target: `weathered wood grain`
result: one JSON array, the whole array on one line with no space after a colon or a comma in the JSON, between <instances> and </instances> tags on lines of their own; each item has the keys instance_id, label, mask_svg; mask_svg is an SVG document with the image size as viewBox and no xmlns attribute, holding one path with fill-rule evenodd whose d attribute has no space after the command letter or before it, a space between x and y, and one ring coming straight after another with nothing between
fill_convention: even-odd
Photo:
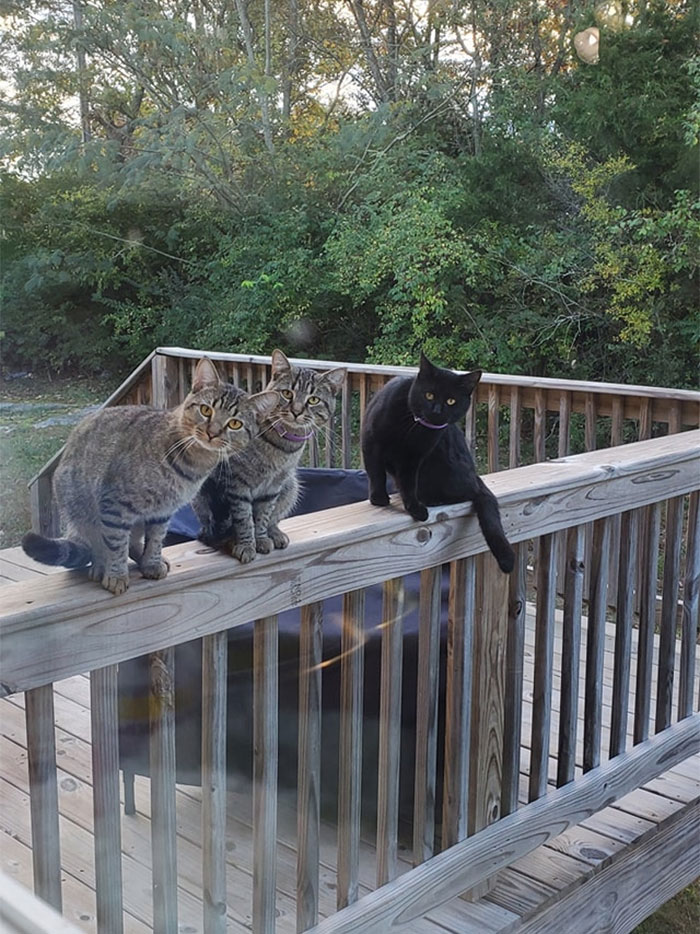
<instances>
[{"instance_id":1,"label":"weathered wood grain","mask_svg":"<svg viewBox=\"0 0 700 934\"><path fill-rule=\"evenodd\" d=\"M656 504L649 507L644 514L641 546L639 627L635 706L634 743L640 743L649 736L650 703L654 633L656 621L656 591L657 567L660 527L660 506Z\"/></svg>"},{"instance_id":2,"label":"weathered wood grain","mask_svg":"<svg viewBox=\"0 0 700 934\"><path fill-rule=\"evenodd\" d=\"M299 714L297 827L298 849L297 872L297 932L303 932L318 921L319 895L320 776L321 770L322 627L323 623L322 604L313 604L302 608L299 653Z\"/></svg>"},{"instance_id":3,"label":"weathered wood grain","mask_svg":"<svg viewBox=\"0 0 700 934\"><path fill-rule=\"evenodd\" d=\"M584 530L581 525L568 529L565 541L564 608L563 612L560 705L557 769L557 786L573 781L575 770L581 641L581 625L584 572Z\"/></svg>"},{"instance_id":4,"label":"weathered wood grain","mask_svg":"<svg viewBox=\"0 0 700 934\"><path fill-rule=\"evenodd\" d=\"M204 934L224 934L226 927L226 777L227 640L225 631L205 637L202 641L202 754L201 758L202 790L202 853L203 883L202 890Z\"/></svg>"},{"instance_id":5,"label":"weathered wood grain","mask_svg":"<svg viewBox=\"0 0 700 934\"><path fill-rule=\"evenodd\" d=\"M361 807L363 694L364 678L364 617L365 597L363 589L344 594L341 642L340 729L338 811L337 908L342 908L356 901L359 896L359 851Z\"/></svg>"},{"instance_id":6,"label":"weathered wood grain","mask_svg":"<svg viewBox=\"0 0 700 934\"><path fill-rule=\"evenodd\" d=\"M90 675L91 743L92 757L96 895L98 929L117 934L123 934L123 921L120 813L117 678L117 665L95 670Z\"/></svg>"},{"instance_id":7,"label":"weathered wood grain","mask_svg":"<svg viewBox=\"0 0 700 934\"><path fill-rule=\"evenodd\" d=\"M472 686L472 651L475 607L476 557L454 561L450 568L450 582L448 612L445 727L444 754L444 781L442 827L442 850L449 848L467 836L468 769L469 765Z\"/></svg>"},{"instance_id":8,"label":"weathered wood grain","mask_svg":"<svg viewBox=\"0 0 700 934\"><path fill-rule=\"evenodd\" d=\"M639 512L630 511L622 514L619 532L620 551L617 596L616 627L612 716L611 721L610 756L614 756L624 751L626 746L631 666L632 632L634 617L634 595L637 582L637 567Z\"/></svg>"},{"instance_id":9,"label":"weathered wood grain","mask_svg":"<svg viewBox=\"0 0 700 934\"><path fill-rule=\"evenodd\" d=\"M586 681L584 716L584 746L583 767L586 772L600 764L602 721L602 686L604 659L605 617L606 617L609 562L609 549L611 525L610 518L606 517L595 521L593 528L592 541L592 561L589 600L589 613L587 637Z\"/></svg>"},{"instance_id":10,"label":"weathered wood grain","mask_svg":"<svg viewBox=\"0 0 700 934\"><path fill-rule=\"evenodd\" d=\"M533 700L532 733L532 750L529 792L529 800L533 801L545 794L548 775L547 771L550 745L551 705L554 635L554 614L557 588L556 583L557 552L555 535L541 536L537 566L537 580L536 637Z\"/></svg>"},{"instance_id":11,"label":"weathered wood grain","mask_svg":"<svg viewBox=\"0 0 700 934\"><path fill-rule=\"evenodd\" d=\"M382 510L360 503L286 521L285 528L292 538L292 547L241 566L221 555L200 554L197 545L175 546L167 552L173 569L164 581L148 581L135 577L128 593L115 598L93 585L87 586L80 572L59 572L33 584L31 597L21 583L5 585L0 619L1 693L9 693L149 652L169 642L187 641L195 630L201 636L269 614L485 550L485 544L469 504L433 508L428 523L417 525L398 507ZM492 475L486 479L499 498L506 532L514 542L692 491L697 487L700 432L688 432L599 452L594 452ZM237 600L229 599L234 588Z\"/></svg>"},{"instance_id":12,"label":"weathered wood grain","mask_svg":"<svg viewBox=\"0 0 700 934\"><path fill-rule=\"evenodd\" d=\"M415 866L430 858L434 854L438 708L442 567L423 569L420 581L418 661L416 692L416 737L413 836L413 861Z\"/></svg>"},{"instance_id":13,"label":"weathered wood grain","mask_svg":"<svg viewBox=\"0 0 700 934\"><path fill-rule=\"evenodd\" d=\"M526 599L528 542L521 542L515 546L516 559L514 569L510 576L507 638L506 642L503 757L503 769L501 811L504 816L514 812L518 805L518 788L522 730L522 708L525 628L527 609Z\"/></svg>"},{"instance_id":14,"label":"weathered wood grain","mask_svg":"<svg viewBox=\"0 0 700 934\"><path fill-rule=\"evenodd\" d=\"M150 692L149 699L151 800L152 820L151 825L153 864L153 916L155 929L170 932L176 931L178 925L175 783L174 647L169 647L152 653L150 660Z\"/></svg>"},{"instance_id":15,"label":"weathered wood grain","mask_svg":"<svg viewBox=\"0 0 700 934\"><path fill-rule=\"evenodd\" d=\"M0 872L0 920L4 934L56 934L82 934L81 930L64 918L48 904L33 897L30 891L4 872Z\"/></svg>"},{"instance_id":16,"label":"weathered wood grain","mask_svg":"<svg viewBox=\"0 0 700 934\"><path fill-rule=\"evenodd\" d=\"M383 595L380 692L377 824L377 887L382 886L396 877L398 870L398 832L401 735L402 662L403 658L403 622L405 594L402 578L385 581Z\"/></svg>"},{"instance_id":17,"label":"weathered wood grain","mask_svg":"<svg viewBox=\"0 0 700 934\"><path fill-rule=\"evenodd\" d=\"M676 628L678 620L678 595L680 575L680 554L683 529L683 514L684 504L682 496L668 500L666 514L664 564L662 594L662 607L660 625L660 635L655 727L656 733L665 728L671 721L674 674L674 659L676 643Z\"/></svg>"},{"instance_id":18,"label":"weathered wood grain","mask_svg":"<svg viewBox=\"0 0 700 934\"><path fill-rule=\"evenodd\" d=\"M256 620L254 628L253 695L253 809L254 815L253 934L275 934L277 807L278 749L278 627L276 615Z\"/></svg>"},{"instance_id":19,"label":"weathered wood grain","mask_svg":"<svg viewBox=\"0 0 700 934\"><path fill-rule=\"evenodd\" d=\"M700 564L700 512L699 508L700 494L694 492L689 499L687 530L685 575L684 582L681 640L681 655L679 685L679 719L689 715L693 709L693 688L695 676L695 659L699 620Z\"/></svg>"},{"instance_id":20,"label":"weathered wood grain","mask_svg":"<svg viewBox=\"0 0 700 934\"><path fill-rule=\"evenodd\" d=\"M410 930L414 921L554 837L675 764L700 750L700 714L695 714L592 771L576 781L554 791L445 851L312 929L312 934L380 934L388 930Z\"/></svg>"},{"instance_id":21,"label":"weathered wood grain","mask_svg":"<svg viewBox=\"0 0 700 934\"><path fill-rule=\"evenodd\" d=\"M58 911L62 910L60 841L56 767L56 752L54 718L53 688L51 683L25 693L27 748L30 795L33 867L35 892Z\"/></svg>"}]
</instances>

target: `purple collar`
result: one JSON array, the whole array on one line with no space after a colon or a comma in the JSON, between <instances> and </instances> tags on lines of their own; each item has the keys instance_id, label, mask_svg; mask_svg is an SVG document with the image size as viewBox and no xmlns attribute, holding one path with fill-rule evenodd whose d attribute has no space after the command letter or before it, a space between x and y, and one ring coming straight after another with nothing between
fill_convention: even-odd
<instances>
[{"instance_id":1,"label":"purple collar","mask_svg":"<svg viewBox=\"0 0 700 934\"><path fill-rule=\"evenodd\" d=\"M437 425L430 423L426 421L420 417L414 415L414 422L418 423L427 428L436 430L439 429L443 429L447 427L448 423Z\"/></svg>"},{"instance_id":2,"label":"purple collar","mask_svg":"<svg viewBox=\"0 0 700 934\"><path fill-rule=\"evenodd\" d=\"M283 439L295 442L304 442L310 439L313 435L313 429L308 435L297 435L289 431L279 424L275 424L274 427L277 432Z\"/></svg>"}]
</instances>

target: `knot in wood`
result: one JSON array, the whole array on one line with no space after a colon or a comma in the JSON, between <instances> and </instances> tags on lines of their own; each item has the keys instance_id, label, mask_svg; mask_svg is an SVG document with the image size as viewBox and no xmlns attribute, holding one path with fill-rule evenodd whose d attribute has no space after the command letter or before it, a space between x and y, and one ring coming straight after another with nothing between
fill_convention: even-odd
<instances>
[{"instance_id":1,"label":"knot in wood","mask_svg":"<svg viewBox=\"0 0 700 934\"><path fill-rule=\"evenodd\" d=\"M422 527L417 530L416 537L419 543L424 543L429 541L432 536L432 533L430 529L426 527Z\"/></svg>"}]
</instances>

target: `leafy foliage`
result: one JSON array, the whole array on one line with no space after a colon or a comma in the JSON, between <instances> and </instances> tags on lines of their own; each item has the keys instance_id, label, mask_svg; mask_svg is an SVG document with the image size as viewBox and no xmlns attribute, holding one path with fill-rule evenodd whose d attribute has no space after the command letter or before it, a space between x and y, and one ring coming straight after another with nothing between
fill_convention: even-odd
<instances>
[{"instance_id":1,"label":"leafy foliage","mask_svg":"<svg viewBox=\"0 0 700 934\"><path fill-rule=\"evenodd\" d=\"M277 343L293 354L391 362L414 362L420 346L448 366L681 385L695 382L698 215L697 167L699 91L692 16L684 2L627 4L628 20L601 26L600 63L582 65L572 50L572 34L596 21L588 4L431 4L425 16L391 0L278 4L167 0L65 4L60 0L29 0L28 4L5 3L4 40L15 94L0 112L3 135L3 357L8 364L98 371L133 364L160 343L266 353Z\"/></svg>"}]
</instances>

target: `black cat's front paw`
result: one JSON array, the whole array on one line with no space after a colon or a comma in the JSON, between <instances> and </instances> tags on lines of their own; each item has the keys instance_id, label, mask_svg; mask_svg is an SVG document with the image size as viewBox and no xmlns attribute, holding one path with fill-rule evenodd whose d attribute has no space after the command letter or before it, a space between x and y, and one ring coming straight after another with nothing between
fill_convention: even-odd
<instances>
[{"instance_id":1,"label":"black cat's front paw","mask_svg":"<svg viewBox=\"0 0 700 934\"><path fill-rule=\"evenodd\" d=\"M369 501L373 505L383 507L388 506L390 502L388 494L384 491L378 492L374 491L370 493Z\"/></svg>"},{"instance_id":2,"label":"black cat's front paw","mask_svg":"<svg viewBox=\"0 0 700 934\"><path fill-rule=\"evenodd\" d=\"M413 519L417 521L423 521L427 520L429 514L426 506L419 502L405 503L406 511L410 514Z\"/></svg>"}]
</instances>

